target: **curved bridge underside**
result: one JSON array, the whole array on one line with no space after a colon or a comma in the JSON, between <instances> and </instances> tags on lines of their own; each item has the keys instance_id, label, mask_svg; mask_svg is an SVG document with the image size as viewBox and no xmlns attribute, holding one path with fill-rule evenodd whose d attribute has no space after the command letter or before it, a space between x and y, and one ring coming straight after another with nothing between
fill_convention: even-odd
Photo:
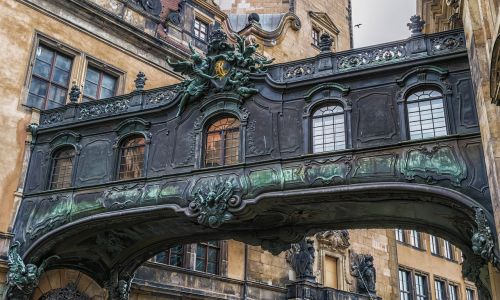
<instances>
[{"instance_id":1,"label":"curved bridge underside","mask_svg":"<svg viewBox=\"0 0 500 300\"><path fill-rule=\"evenodd\" d=\"M94 215L63 226L43 236L26 251L26 257L35 260L54 254L61 256L51 267L77 268L91 276L100 284L104 284L113 272L132 274L137 267L156 253L165 249L169 244L184 243L217 239L234 239L257 245L276 253L286 249L290 244L299 240L306 234L329 229L376 228L413 228L444 237L464 250L465 255L470 255L472 230L475 226L475 209L479 204L465 195L449 189L418 184L398 183L370 183L347 186L335 186L277 192L264 193L253 199L245 200L245 206L234 212L235 218L216 229L198 225L195 219L186 216L183 211L171 205L136 208Z\"/></svg>"}]
</instances>

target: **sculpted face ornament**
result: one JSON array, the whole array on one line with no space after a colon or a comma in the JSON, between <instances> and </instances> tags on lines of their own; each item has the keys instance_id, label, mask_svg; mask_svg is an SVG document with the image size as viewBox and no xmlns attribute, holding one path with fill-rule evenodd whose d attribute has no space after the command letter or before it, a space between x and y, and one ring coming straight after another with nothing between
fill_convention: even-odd
<instances>
[{"instance_id":1,"label":"sculpted face ornament","mask_svg":"<svg viewBox=\"0 0 500 300\"><path fill-rule=\"evenodd\" d=\"M241 203L240 197L234 195L234 186L231 180L220 180L216 180L211 182L206 186L199 188L194 194L194 200L189 205L189 210L191 215L196 217L199 224L213 228L217 228L234 217L230 210L231 209L239 207Z\"/></svg>"},{"instance_id":2,"label":"sculpted face ornament","mask_svg":"<svg viewBox=\"0 0 500 300\"><path fill-rule=\"evenodd\" d=\"M180 97L178 108L177 116L181 115L189 103L198 101L204 96L220 92L232 92L239 95L243 99L258 93L250 79L250 74L263 73L268 69L265 66L273 62L256 54L259 44L246 45L242 37L236 34L235 36L237 43L236 47L228 43L226 33L219 29L212 32L209 38L208 50L205 57L195 51L190 44L191 55L189 60L175 63L167 60L168 64L176 71L189 77L178 86Z\"/></svg>"},{"instance_id":3,"label":"sculpted face ornament","mask_svg":"<svg viewBox=\"0 0 500 300\"><path fill-rule=\"evenodd\" d=\"M492 263L494 266L499 266L500 261L496 254L494 250L495 246L493 239L492 233L485 213L481 208L476 208L475 219L476 224L478 228L473 228L473 234L471 239L472 243L472 249L475 254L481 256L485 260Z\"/></svg>"}]
</instances>

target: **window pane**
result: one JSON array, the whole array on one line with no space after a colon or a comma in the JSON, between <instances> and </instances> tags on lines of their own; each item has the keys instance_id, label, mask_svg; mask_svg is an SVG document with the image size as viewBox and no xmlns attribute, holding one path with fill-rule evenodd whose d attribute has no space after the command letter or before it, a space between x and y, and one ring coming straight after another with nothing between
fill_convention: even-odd
<instances>
[{"instance_id":1,"label":"window pane","mask_svg":"<svg viewBox=\"0 0 500 300\"><path fill-rule=\"evenodd\" d=\"M48 80L50 76L51 65L50 64L37 59L35 62L35 65L33 69L33 73L37 75L47 79Z\"/></svg>"},{"instance_id":2,"label":"window pane","mask_svg":"<svg viewBox=\"0 0 500 300\"><path fill-rule=\"evenodd\" d=\"M145 142L143 137L134 137L136 138L131 138L122 142L120 160L118 179L130 179L142 177L144 158Z\"/></svg>"},{"instance_id":3,"label":"window pane","mask_svg":"<svg viewBox=\"0 0 500 300\"><path fill-rule=\"evenodd\" d=\"M72 176L73 161L75 153L74 149L67 148L59 151L55 153L53 157L50 188L53 189L66 188L71 186Z\"/></svg>"},{"instance_id":4,"label":"window pane","mask_svg":"<svg viewBox=\"0 0 500 300\"><path fill-rule=\"evenodd\" d=\"M113 91L115 90L116 78L108 74L105 74L104 72L102 82L102 87L103 87L109 90Z\"/></svg>"},{"instance_id":5,"label":"window pane","mask_svg":"<svg viewBox=\"0 0 500 300\"><path fill-rule=\"evenodd\" d=\"M407 113L409 133L410 139L421 139L447 135L446 122L443 101L441 93L432 90L430 91L417 92L407 97ZM434 99L432 100L421 100L423 99ZM439 97L436 99L433 97Z\"/></svg>"},{"instance_id":6,"label":"window pane","mask_svg":"<svg viewBox=\"0 0 500 300\"><path fill-rule=\"evenodd\" d=\"M95 84L89 81L87 81L85 82L84 91L84 95L92 98L95 99L97 98L97 88L98 88L97 84Z\"/></svg>"},{"instance_id":7,"label":"window pane","mask_svg":"<svg viewBox=\"0 0 500 300\"><path fill-rule=\"evenodd\" d=\"M47 93L48 86L48 82L42 80L34 77L33 76L30 87L29 92L38 96L45 97L46 97Z\"/></svg>"},{"instance_id":8,"label":"window pane","mask_svg":"<svg viewBox=\"0 0 500 300\"><path fill-rule=\"evenodd\" d=\"M60 88L54 85L52 85L49 91L49 95L48 99L51 100L48 102L55 102L51 104L57 107L61 106L61 105L65 104L67 90L62 88Z\"/></svg>"},{"instance_id":9,"label":"window pane","mask_svg":"<svg viewBox=\"0 0 500 300\"><path fill-rule=\"evenodd\" d=\"M52 81L59 84L63 86L67 86L69 81L69 72L58 68L54 68L53 73L53 77Z\"/></svg>"},{"instance_id":10,"label":"window pane","mask_svg":"<svg viewBox=\"0 0 500 300\"><path fill-rule=\"evenodd\" d=\"M86 81L89 81L94 83L97 85L99 82L99 71L96 70L90 67L88 67L86 77Z\"/></svg>"},{"instance_id":11,"label":"window pane","mask_svg":"<svg viewBox=\"0 0 500 300\"><path fill-rule=\"evenodd\" d=\"M57 67L62 70L67 71L69 72L71 68L71 59L68 57L58 54L56 57L56 61L55 63L56 67Z\"/></svg>"},{"instance_id":12,"label":"window pane","mask_svg":"<svg viewBox=\"0 0 500 300\"><path fill-rule=\"evenodd\" d=\"M345 120L342 107L334 105L329 105L318 108L313 114L312 125L313 136L312 141L312 147L314 153L346 149L345 148L345 126L344 124Z\"/></svg>"},{"instance_id":13,"label":"window pane","mask_svg":"<svg viewBox=\"0 0 500 300\"><path fill-rule=\"evenodd\" d=\"M207 130L205 152L205 166L215 166L235 164L239 162L239 148L240 140L239 129L240 123L238 119L234 118L223 118L213 123Z\"/></svg>"},{"instance_id":14,"label":"window pane","mask_svg":"<svg viewBox=\"0 0 500 300\"><path fill-rule=\"evenodd\" d=\"M52 63L53 58L54 54L54 51L51 50L41 45L40 45L37 50L36 55L36 59L47 63L51 65Z\"/></svg>"}]
</instances>

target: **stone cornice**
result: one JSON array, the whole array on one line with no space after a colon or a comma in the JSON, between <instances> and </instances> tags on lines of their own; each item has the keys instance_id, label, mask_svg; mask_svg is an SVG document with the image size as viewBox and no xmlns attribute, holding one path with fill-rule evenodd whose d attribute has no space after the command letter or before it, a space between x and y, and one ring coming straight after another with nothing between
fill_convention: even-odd
<instances>
[{"instance_id":1,"label":"stone cornice","mask_svg":"<svg viewBox=\"0 0 500 300\"><path fill-rule=\"evenodd\" d=\"M194 3L205 9L211 13L218 17L222 20L227 20L228 18L227 14L220 10L220 8L212 1L214 0L193 0L193 4Z\"/></svg>"},{"instance_id":2,"label":"stone cornice","mask_svg":"<svg viewBox=\"0 0 500 300\"><path fill-rule=\"evenodd\" d=\"M284 14L278 26L275 30L271 31L266 31L260 26L256 24L251 23L246 26L237 33L244 36L253 35L260 40L261 40L264 45L271 47L276 45L276 41L281 37L284 32L286 28L290 27L297 32L301 27L301 22L298 16L291 12L287 12L289 13ZM231 28L230 22L226 19L226 25L229 30L233 32L236 31Z\"/></svg>"},{"instance_id":3,"label":"stone cornice","mask_svg":"<svg viewBox=\"0 0 500 300\"><path fill-rule=\"evenodd\" d=\"M340 31L336 25L334 23L327 13L321 12L319 12L309 11L309 15L313 21L317 23L326 30L334 34L338 34Z\"/></svg>"}]
</instances>

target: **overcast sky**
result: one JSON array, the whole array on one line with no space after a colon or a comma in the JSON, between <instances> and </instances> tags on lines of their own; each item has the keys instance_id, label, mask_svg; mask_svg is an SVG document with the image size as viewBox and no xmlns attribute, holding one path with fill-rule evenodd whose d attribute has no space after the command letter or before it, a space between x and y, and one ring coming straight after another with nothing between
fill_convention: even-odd
<instances>
[{"instance_id":1,"label":"overcast sky","mask_svg":"<svg viewBox=\"0 0 500 300\"><path fill-rule=\"evenodd\" d=\"M388 42L397 40L406 39L411 35L406 25L409 21L409 18L416 13L416 0L352 0L353 20L353 25L362 24L359 28L353 27L354 41L354 47L361 47Z\"/></svg>"}]
</instances>

